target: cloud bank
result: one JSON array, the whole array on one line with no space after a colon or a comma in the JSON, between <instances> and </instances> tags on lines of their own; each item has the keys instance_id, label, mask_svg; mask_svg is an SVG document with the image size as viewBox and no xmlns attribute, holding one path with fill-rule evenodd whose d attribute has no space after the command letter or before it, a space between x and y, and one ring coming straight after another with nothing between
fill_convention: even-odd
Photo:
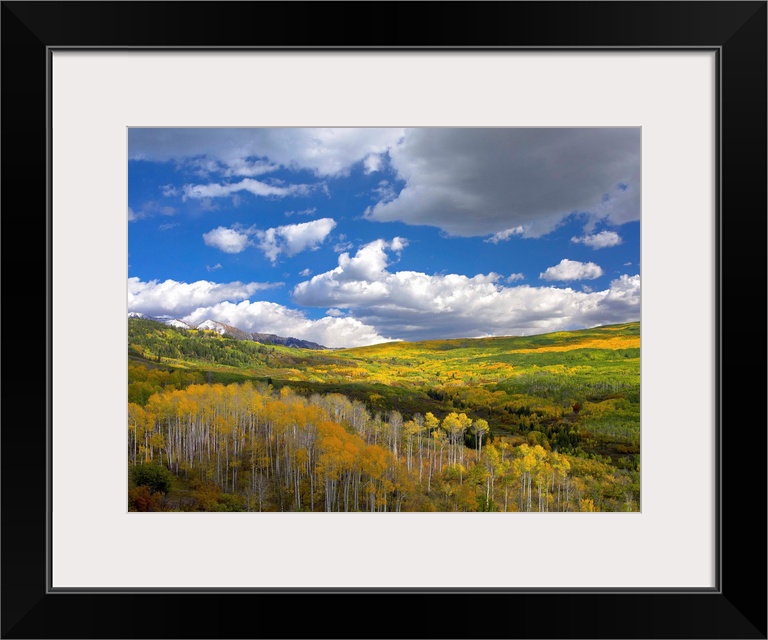
<instances>
[{"instance_id":1,"label":"cloud bank","mask_svg":"<svg viewBox=\"0 0 768 640\"><path fill-rule=\"evenodd\" d=\"M570 214L581 214L593 221L606 220L616 224L639 219L640 128L510 128L506 129L426 128L408 130L401 143L390 149L391 165L405 184L395 199L381 201L369 208L366 215L369 220L402 222L435 226L454 236L494 235L495 241L507 239L521 227L523 237L538 237L550 232Z\"/></svg>"},{"instance_id":2,"label":"cloud bank","mask_svg":"<svg viewBox=\"0 0 768 640\"><path fill-rule=\"evenodd\" d=\"M375 328L382 334L408 340L499 335L519 335L639 320L640 275L624 275L613 281L607 290L588 292L559 287L503 286L504 277L492 272L471 277L457 274L433 275L411 271L390 272L387 268L390 263L387 252L392 250L392 243L379 239L360 248L354 256L344 253L339 256L337 267L298 284L293 291L293 300L301 305L349 310L350 315ZM586 267L586 274L595 273L591 267Z\"/></svg>"},{"instance_id":3,"label":"cloud bank","mask_svg":"<svg viewBox=\"0 0 768 640\"><path fill-rule=\"evenodd\" d=\"M257 291L281 286L281 283L243 283L238 281L227 283L216 283L208 281L201 281L186 283L169 279L162 282L155 280L144 282L136 277L129 277L128 282L128 311L140 312L146 315L155 316L169 315L175 317L181 317L200 307L213 305L225 300L242 300L251 296Z\"/></svg>"}]
</instances>

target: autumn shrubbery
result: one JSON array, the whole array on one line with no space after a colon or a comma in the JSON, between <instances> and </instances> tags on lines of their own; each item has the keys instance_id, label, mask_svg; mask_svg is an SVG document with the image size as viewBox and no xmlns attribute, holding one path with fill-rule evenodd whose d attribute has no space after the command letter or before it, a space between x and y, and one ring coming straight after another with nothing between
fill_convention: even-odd
<instances>
[{"instance_id":1,"label":"autumn shrubbery","mask_svg":"<svg viewBox=\"0 0 768 640\"><path fill-rule=\"evenodd\" d=\"M129 511L147 512L164 511L164 494L157 492L152 493L148 486L144 485L129 488L128 496L129 498Z\"/></svg>"}]
</instances>

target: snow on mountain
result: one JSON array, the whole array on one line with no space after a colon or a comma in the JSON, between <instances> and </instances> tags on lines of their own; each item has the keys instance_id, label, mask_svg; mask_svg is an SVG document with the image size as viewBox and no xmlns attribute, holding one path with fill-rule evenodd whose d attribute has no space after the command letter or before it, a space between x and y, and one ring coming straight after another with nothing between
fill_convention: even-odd
<instances>
[{"instance_id":1,"label":"snow on mountain","mask_svg":"<svg viewBox=\"0 0 768 640\"><path fill-rule=\"evenodd\" d=\"M169 326L177 328L188 329L188 330L194 328L193 326L183 321L176 319L171 319L169 320L165 320L164 323Z\"/></svg>"},{"instance_id":2,"label":"snow on mountain","mask_svg":"<svg viewBox=\"0 0 768 640\"><path fill-rule=\"evenodd\" d=\"M172 327L186 329L191 329L195 327L185 322L170 316L149 316L140 312L128 312L128 318L139 318L159 322Z\"/></svg>"},{"instance_id":3,"label":"snow on mountain","mask_svg":"<svg viewBox=\"0 0 768 640\"><path fill-rule=\"evenodd\" d=\"M211 330L215 331L221 335L223 335L227 332L226 328L223 324L213 320L208 319L197 325L196 329L207 330Z\"/></svg>"},{"instance_id":4,"label":"snow on mountain","mask_svg":"<svg viewBox=\"0 0 768 640\"><path fill-rule=\"evenodd\" d=\"M221 335L231 337L240 340L253 340L252 335L237 328L220 322L209 319L197 325L197 329L211 330L215 331Z\"/></svg>"}]
</instances>

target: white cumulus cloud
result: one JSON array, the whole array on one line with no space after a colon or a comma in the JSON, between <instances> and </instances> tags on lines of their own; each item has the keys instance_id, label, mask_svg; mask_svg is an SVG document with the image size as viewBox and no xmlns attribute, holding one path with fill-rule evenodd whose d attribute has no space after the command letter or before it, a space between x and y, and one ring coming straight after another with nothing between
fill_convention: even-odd
<instances>
[{"instance_id":1,"label":"white cumulus cloud","mask_svg":"<svg viewBox=\"0 0 768 640\"><path fill-rule=\"evenodd\" d=\"M391 250L397 253L401 253L403 249L407 247L409 243L406 238L398 237L394 237L390 244Z\"/></svg>"},{"instance_id":2,"label":"white cumulus cloud","mask_svg":"<svg viewBox=\"0 0 768 640\"><path fill-rule=\"evenodd\" d=\"M580 236L575 236L571 238L571 242L583 244L594 249L600 249L620 245L623 241L617 232L604 230L596 234Z\"/></svg>"},{"instance_id":3,"label":"white cumulus cloud","mask_svg":"<svg viewBox=\"0 0 768 640\"><path fill-rule=\"evenodd\" d=\"M603 271L601 267L591 261L586 263L567 259L563 259L558 265L547 268L546 271L540 274L540 278L545 280L556 281L590 280L598 278L603 275Z\"/></svg>"},{"instance_id":4,"label":"white cumulus cloud","mask_svg":"<svg viewBox=\"0 0 768 640\"><path fill-rule=\"evenodd\" d=\"M368 295L374 295L388 263L388 257L385 251L390 245L384 240L378 239L360 248L352 258L346 251L338 257L338 267L331 271L315 276L309 281L299 283L294 291L294 297L302 304L308 304L312 306L333 306L328 304L318 304L313 300L318 296L324 297L334 294L344 296L344 292L348 290L353 291L355 296L360 295L360 287L367 289Z\"/></svg>"},{"instance_id":5,"label":"white cumulus cloud","mask_svg":"<svg viewBox=\"0 0 768 640\"><path fill-rule=\"evenodd\" d=\"M278 258L282 254L290 257L302 251L317 249L337 224L332 218L323 218L309 222L282 226L263 230L253 230L254 235L258 238L257 246L274 265Z\"/></svg>"},{"instance_id":6,"label":"white cumulus cloud","mask_svg":"<svg viewBox=\"0 0 768 640\"><path fill-rule=\"evenodd\" d=\"M233 229L222 227L218 227L202 235L206 245L214 247L226 253L236 254L244 251L250 242L248 234Z\"/></svg>"}]
</instances>

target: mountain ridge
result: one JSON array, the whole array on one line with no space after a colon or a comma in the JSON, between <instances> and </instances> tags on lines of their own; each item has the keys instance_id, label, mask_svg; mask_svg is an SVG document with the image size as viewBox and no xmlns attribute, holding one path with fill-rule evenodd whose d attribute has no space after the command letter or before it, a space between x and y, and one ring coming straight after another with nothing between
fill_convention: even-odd
<instances>
[{"instance_id":1,"label":"mountain ridge","mask_svg":"<svg viewBox=\"0 0 768 640\"><path fill-rule=\"evenodd\" d=\"M168 316L151 316L138 312L128 312L128 318L139 318L160 323L171 327L189 330L204 330L215 331L221 335L239 340L253 341L262 344L269 344L297 348L315 350L332 350L331 348L309 341L289 336L281 336L274 334L255 332L250 333L233 326L213 320L207 319L196 325Z\"/></svg>"}]
</instances>

